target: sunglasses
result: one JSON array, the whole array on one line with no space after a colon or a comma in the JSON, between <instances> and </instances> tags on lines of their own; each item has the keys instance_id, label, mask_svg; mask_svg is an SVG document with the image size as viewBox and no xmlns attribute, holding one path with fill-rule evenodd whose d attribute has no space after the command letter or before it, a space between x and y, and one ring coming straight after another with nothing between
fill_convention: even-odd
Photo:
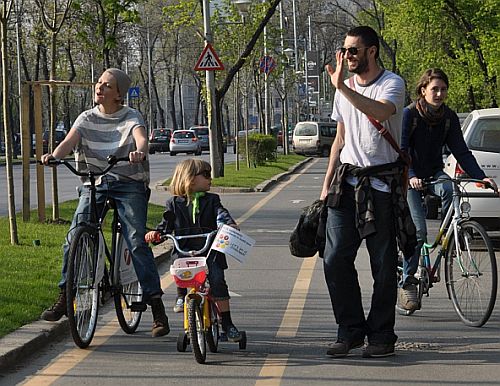
<instances>
[{"instance_id":1,"label":"sunglasses","mask_svg":"<svg viewBox=\"0 0 500 386\"><path fill-rule=\"evenodd\" d=\"M346 54L344 53L348 52L352 55L357 55L360 49L366 49L370 47L348 47L350 48L341 47L340 50L342 54Z\"/></svg>"},{"instance_id":2,"label":"sunglasses","mask_svg":"<svg viewBox=\"0 0 500 386\"><path fill-rule=\"evenodd\" d=\"M205 170L201 172L196 175L200 175L203 176L203 177L208 179L211 178L211 171L207 170Z\"/></svg>"}]
</instances>

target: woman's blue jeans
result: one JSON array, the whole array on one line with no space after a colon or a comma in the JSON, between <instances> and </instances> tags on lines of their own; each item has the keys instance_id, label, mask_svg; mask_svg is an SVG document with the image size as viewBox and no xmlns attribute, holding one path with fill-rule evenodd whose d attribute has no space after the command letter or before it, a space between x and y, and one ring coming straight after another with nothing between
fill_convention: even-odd
<instances>
[{"instance_id":1,"label":"woman's blue jeans","mask_svg":"<svg viewBox=\"0 0 500 386\"><path fill-rule=\"evenodd\" d=\"M143 182L127 181L109 181L97 186L96 199L99 217L105 217L105 201L111 197L115 200L122 227L123 236L131 253L135 270L143 291L143 298L146 303L152 295L162 295L159 276L153 254L144 239L146 230L147 208L149 194L148 189ZM80 186L79 191L79 202L73 217L72 223L63 248L63 258L62 277L59 283L60 289L65 286L67 272L69 248L76 225L89 220L90 215L90 189L86 186Z\"/></svg>"},{"instance_id":2,"label":"woman's blue jeans","mask_svg":"<svg viewBox=\"0 0 500 386\"><path fill-rule=\"evenodd\" d=\"M397 292L397 250L395 224L393 216L391 194L372 189L375 219L377 232L366 237L366 244L369 254L373 282L373 292L369 314L366 318L362 306L361 292L355 265L356 256L362 240L356 227L354 189L349 184L344 184L342 197L338 208L328 208L327 229L327 237L324 258L324 273L338 327L338 340L357 343L364 340L366 335L370 344L393 344L398 339L394 332L395 316L395 308Z\"/></svg>"},{"instance_id":3,"label":"woman's blue jeans","mask_svg":"<svg viewBox=\"0 0 500 386\"><path fill-rule=\"evenodd\" d=\"M409 189L407 195L407 199L412 219L416 227L417 245L414 254L408 259L403 259L403 281L400 286L406 284L413 276L416 272L418 267L421 248L423 244L427 239L426 213L422 198L421 191ZM443 220L452 202L453 196L453 185L451 181L445 181L428 186L428 191L434 195L440 197L442 205L442 218ZM437 178L441 177L448 178L447 174L440 170L432 177Z\"/></svg>"}]
</instances>

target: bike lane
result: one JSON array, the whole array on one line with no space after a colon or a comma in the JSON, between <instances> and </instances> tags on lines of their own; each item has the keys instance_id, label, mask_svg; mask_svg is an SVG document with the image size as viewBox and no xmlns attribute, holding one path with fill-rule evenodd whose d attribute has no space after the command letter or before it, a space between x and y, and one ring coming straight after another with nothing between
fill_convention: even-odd
<instances>
[{"instance_id":1,"label":"bike lane","mask_svg":"<svg viewBox=\"0 0 500 386\"><path fill-rule=\"evenodd\" d=\"M358 349L349 358L333 359L324 354L335 338L336 326L323 276L321 260L317 258L300 259L289 256L288 238L302 208L318 197L326 165L325 160L314 160L299 173L280 183L270 193L222 194L222 201L240 223L242 231L255 238L257 242L247 262L242 265L232 260L226 277L232 294L232 317L239 328L248 332L247 350L240 351L234 343L221 343L219 353L207 353L207 365L197 365L189 348L185 353L176 353L175 340L182 327L181 317L171 312L175 288L166 281L164 302L171 321L172 333L167 337L152 339L149 335L151 315L146 313L137 334L129 336L120 331L112 309L100 317L99 326L104 326L89 350L75 349L72 340L63 342L35 361L35 374L25 374L13 379L21 382L27 380L32 384L76 384L85 383L135 385L140 382L146 384L190 384L196 381L209 385L278 385L331 384L381 385L411 382L418 384L497 384L500 374L498 363L499 343L499 316L496 309L487 325L480 329L468 328L459 321L446 295L443 282L431 290L431 298L424 298L424 308L410 317L397 316L396 332L399 336L395 357L379 359L363 359ZM362 247L356 261L366 310L371 296L371 278L366 250ZM164 273L169 267L162 267Z\"/></svg>"}]
</instances>

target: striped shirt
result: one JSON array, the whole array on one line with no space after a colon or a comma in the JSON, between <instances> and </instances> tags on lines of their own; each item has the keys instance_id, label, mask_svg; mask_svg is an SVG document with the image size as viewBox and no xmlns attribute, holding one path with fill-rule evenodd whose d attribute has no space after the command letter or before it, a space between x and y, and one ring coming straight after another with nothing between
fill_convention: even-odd
<instances>
[{"instance_id":1,"label":"striped shirt","mask_svg":"<svg viewBox=\"0 0 500 386\"><path fill-rule=\"evenodd\" d=\"M75 121L73 126L80 135L80 141L75 150L75 159L78 171L99 171L104 169L108 166L107 157L112 154L118 158L128 157L130 152L138 150L132 132L137 127L145 127L144 121L140 112L127 106L123 106L120 110L112 114L103 114L96 105L95 107L80 114ZM131 164L124 162L119 163L106 175L120 181L141 181L149 185L149 162L146 158L142 163ZM90 183L87 177L81 177L84 184ZM101 182L101 177L96 180L98 186Z\"/></svg>"}]
</instances>

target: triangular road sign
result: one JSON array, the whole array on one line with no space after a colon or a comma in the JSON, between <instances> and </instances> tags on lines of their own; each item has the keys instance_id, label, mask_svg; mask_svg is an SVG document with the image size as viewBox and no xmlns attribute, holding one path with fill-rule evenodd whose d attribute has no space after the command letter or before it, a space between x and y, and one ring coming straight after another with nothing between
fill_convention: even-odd
<instances>
[{"instance_id":1,"label":"triangular road sign","mask_svg":"<svg viewBox=\"0 0 500 386\"><path fill-rule=\"evenodd\" d=\"M207 43L198 60L194 68L195 71L201 71L205 70L207 71L220 70L224 70L224 67L212 46L208 43Z\"/></svg>"}]
</instances>

